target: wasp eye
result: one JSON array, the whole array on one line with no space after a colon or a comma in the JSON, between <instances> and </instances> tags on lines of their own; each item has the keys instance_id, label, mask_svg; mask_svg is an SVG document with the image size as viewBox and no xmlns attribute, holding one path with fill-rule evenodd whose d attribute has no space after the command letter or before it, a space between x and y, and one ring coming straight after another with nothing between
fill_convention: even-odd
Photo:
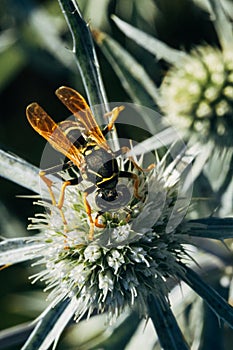
<instances>
[{"instance_id":1,"label":"wasp eye","mask_svg":"<svg viewBox=\"0 0 233 350\"><path fill-rule=\"evenodd\" d=\"M116 210L127 205L130 200L131 196L130 192L126 185L120 184L115 188L117 189L100 189L97 193L96 199L96 203L99 208L100 209L104 211L111 211Z\"/></svg>"}]
</instances>

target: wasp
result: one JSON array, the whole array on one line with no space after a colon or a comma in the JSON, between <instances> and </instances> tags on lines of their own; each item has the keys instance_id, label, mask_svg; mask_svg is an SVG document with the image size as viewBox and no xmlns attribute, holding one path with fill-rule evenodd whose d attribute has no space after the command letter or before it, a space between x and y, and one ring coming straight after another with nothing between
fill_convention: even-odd
<instances>
[{"instance_id":1,"label":"wasp","mask_svg":"<svg viewBox=\"0 0 233 350\"><path fill-rule=\"evenodd\" d=\"M62 165L62 170L77 167L79 176L72 179L63 181L58 201L57 203L52 188L53 183L46 175L58 172L61 167L60 165L40 171L39 175L48 187L53 204L57 206L61 213L64 225L67 224L62 208L64 203L65 191L66 187L72 185L78 185L83 179L88 181L92 184L83 191L83 199L90 226L89 238L93 239L94 231L94 227L106 227L97 220L99 216L108 211L113 211L118 209L127 205L131 197L130 191L126 185L118 183L119 178L125 178L132 179L134 183L134 197L141 199L138 193L139 181L138 175L131 172L120 170L116 158L127 151L125 147L115 153L109 146L105 137L108 132L111 131L119 114L124 108L123 106L117 107L107 114L112 116L106 126L101 129L97 123L93 114L85 99L76 91L69 87L62 86L56 90L56 95L74 116L74 120L67 120L57 123L36 103L31 103L26 110L26 115L29 122L34 129L51 144L53 148L61 153L65 156L67 161ZM95 219L92 218L92 210L87 198L90 193L95 193L95 200L96 204L99 209ZM75 131L79 133L79 137L73 135Z\"/></svg>"}]
</instances>

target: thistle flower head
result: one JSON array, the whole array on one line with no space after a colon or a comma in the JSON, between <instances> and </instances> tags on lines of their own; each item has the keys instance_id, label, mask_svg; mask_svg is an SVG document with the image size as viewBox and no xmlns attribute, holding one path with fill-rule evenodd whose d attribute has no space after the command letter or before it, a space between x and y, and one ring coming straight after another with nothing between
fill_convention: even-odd
<instances>
[{"instance_id":1,"label":"thistle flower head","mask_svg":"<svg viewBox=\"0 0 233 350\"><path fill-rule=\"evenodd\" d=\"M207 46L201 46L196 48L178 64L173 67L168 73L163 82L160 90L161 96L160 106L169 118L171 123L179 129L183 131L186 136L195 135L197 139L202 141L203 143L207 140L213 140L216 145L221 146L232 146L233 142L233 65L233 54L232 50L221 51L220 49Z\"/></svg>"},{"instance_id":2,"label":"thistle flower head","mask_svg":"<svg viewBox=\"0 0 233 350\"><path fill-rule=\"evenodd\" d=\"M183 272L178 262L185 256L184 244L188 237L179 224L183 217L186 209L183 201L179 205L179 185L180 175L177 171L175 161L166 170L163 159L154 169L147 173L141 172L136 169L130 169L140 177L139 191L141 198L139 199L132 196L128 204L118 210L105 212L100 218L105 227L95 229L93 240L89 240L89 222L82 196L82 192L79 186L67 188L63 210L67 223L65 229L58 208L43 201L39 201L40 205L46 207L47 211L33 219L30 228L39 228L42 232L40 238L43 243L39 253L41 257L36 264L43 264L44 268L37 274L33 276L34 280L43 280L46 284L46 290L50 290L50 298L55 303L68 297L76 296L77 300L76 316L79 320L86 312L89 316L95 312L99 313L107 311L110 318L117 317L127 306L136 306L143 316L148 314L147 305L147 299L150 294L167 296L169 291L166 282L167 277L175 277ZM92 214L94 218L97 213L92 202L92 193L89 200L93 209ZM128 188L132 191L133 187L132 181L126 180Z\"/></svg>"}]
</instances>

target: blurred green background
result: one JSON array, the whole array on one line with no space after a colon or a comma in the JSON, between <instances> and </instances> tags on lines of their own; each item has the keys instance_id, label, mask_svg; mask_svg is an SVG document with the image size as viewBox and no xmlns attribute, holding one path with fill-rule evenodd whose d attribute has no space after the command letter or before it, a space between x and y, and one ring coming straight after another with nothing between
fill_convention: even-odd
<instances>
[{"instance_id":1,"label":"blurred green background","mask_svg":"<svg viewBox=\"0 0 233 350\"><path fill-rule=\"evenodd\" d=\"M69 116L67 112L55 96L54 92L59 86L64 85L72 86L85 96L83 85L76 65L72 55L72 47L71 38L57 1L53 0L36 1L32 0L1 0L0 5L0 147L14 153L39 167L41 154L46 142L29 126L25 114L25 108L31 101L38 101L57 122ZM158 87L160 82L168 67L163 61L158 61L150 54L146 52L124 36L111 20L111 14L115 14L122 19L177 48L184 48L189 51L195 44L204 42L217 44L216 34L205 10L204 1L176 0L147 0L143 1L135 0L79 0L78 3L85 19L89 22L92 28L97 28L109 34L131 53L144 67ZM46 304L38 286L31 286L27 279L33 270L23 263L0 272L0 308L1 312L0 323L0 328L3 329L34 318L43 309ZM9 237L26 236L27 218L33 215L36 210L29 199L17 198L17 195L29 195L29 191L1 178L0 183L0 235ZM109 101L131 101L110 65L97 47L97 53L105 87Z\"/></svg>"}]
</instances>

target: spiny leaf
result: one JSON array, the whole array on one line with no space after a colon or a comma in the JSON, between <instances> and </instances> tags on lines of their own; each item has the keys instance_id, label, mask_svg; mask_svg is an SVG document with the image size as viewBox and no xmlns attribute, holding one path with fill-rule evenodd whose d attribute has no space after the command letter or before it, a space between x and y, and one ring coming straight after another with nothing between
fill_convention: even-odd
<instances>
[{"instance_id":1,"label":"spiny leaf","mask_svg":"<svg viewBox=\"0 0 233 350\"><path fill-rule=\"evenodd\" d=\"M189 234L192 236L214 239L223 240L229 238L233 238L233 218L224 218L208 217L210 218L205 218L193 220L188 221L187 226L189 230Z\"/></svg>"},{"instance_id":2,"label":"spiny leaf","mask_svg":"<svg viewBox=\"0 0 233 350\"><path fill-rule=\"evenodd\" d=\"M131 55L113 39L106 34L95 30L93 34L96 41L99 46L118 76L123 86L134 102L143 105L151 107L157 104L158 95L158 91L156 87L151 79L148 75L143 67L136 61L132 55Z\"/></svg>"},{"instance_id":3,"label":"spiny leaf","mask_svg":"<svg viewBox=\"0 0 233 350\"><path fill-rule=\"evenodd\" d=\"M94 46L91 34L89 28L88 24L83 19L78 6L76 2L71 0L58 0L72 35L73 43L73 51L76 58L76 61L81 74L84 85L88 98L90 104L92 109L96 105L101 105L103 114L109 111L108 110L105 93L100 73L98 61L96 55ZM103 122L101 114L96 116L99 120L100 124Z\"/></svg>"},{"instance_id":4,"label":"spiny leaf","mask_svg":"<svg viewBox=\"0 0 233 350\"><path fill-rule=\"evenodd\" d=\"M32 238L26 237L21 237L23 238L7 239L0 242L0 265L6 266L25 261L32 259L34 259L39 256L39 252L36 256L35 251L43 245L40 242L32 241Z\"/></svg>"},{"instance_id":5,"label":"spiny leaf","mask_svg":"<svg viewBox=\"0 0 233 350\"><path fill-rule=\"evenodd\" d=\"M125 35L135 41L139 45L157 57L158 60L163 59L172 64L174 64L180 61L180 59L184 58L186 55L184 52L173 49L163 42L142 31L123 21L113 14L112 18L116 24L122 31Z\"/></svg>"},{"instance_id":6,"label":"spiny leaf","mask_svg":"<svg viewBox=\"0 0 233 350\"><path fill-rule=\"evenodd\" d=\"M21 350L45 350L49 349L52 344L57 342L62 332L69 321L73 316L75 312L77 302L76 297L72 299L67 299L58 303L57 305L52 308L51 306L43 313L40 319L32 333L24 345Z\"/></svg>"},{"instance_id":7,"label":"spiny leaf","mask_svg":"<svg viewBox=\"0 0 233 350\"><path fill-rule=\"evenodd\" d=\"M180 274L180 278L190 286L209 306L217 316L228 324L233 329L233 307L229 305L223 297L219 294L209 285L204 282L198 275L198 274L184 264L180 263L185 271L185 275Z\"/></svg>"},{"instance_id":8,"label":"spiny leaf","mask_svg":"<svg viewBox=\"0 0 233 350\"><path fill-rule=\"evenodd\" d=\"M165 350L188 350L189 348L184 338L173 314L166 300L165 299L162 303L161 298L157 299L156 297L151 295L148 299L148 303L150 316L153 322L157 332L161 346Z\"/></svg>"},{"instance_id":9,"label":"spiny leaf","mask_svg":"<svg viewBox=\"0 0 233 350\"><path fill-rule=\"evenodd\" d=\"M228 49L233 46L233 40L232 25L230 20L226 15L224 11L220 0L209 0L209 3L212 9L214 15L213 20L214 25L218 35L219 40L223 49Z\"/></svg>"},{"instance_id":10,"label":"spiny leaf","mask_svg":"<svg viewBox=\"0 0 233 350\"><path fill-rule=\"evenodd\" d=\"M0 176L10 180L24 187L29 189L34 192L39 194L41 189L39 183L39 169L27 162L21 158L10 153L0 150ZM47 197L48 199L48 194Z\"/></svg>"}]
</instances>

